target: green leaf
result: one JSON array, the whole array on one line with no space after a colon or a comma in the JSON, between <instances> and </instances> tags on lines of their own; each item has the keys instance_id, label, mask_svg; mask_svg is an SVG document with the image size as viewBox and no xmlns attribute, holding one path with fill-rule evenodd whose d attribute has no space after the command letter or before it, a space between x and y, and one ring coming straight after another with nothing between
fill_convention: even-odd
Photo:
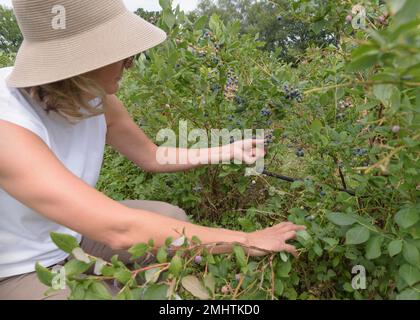
<instances>
[{"instance_id":1,"label":"green leaf","mask_svg":"<svg viewBox=\"0 0 420 320\"><path fill-rule=\"evenodd\" d=\"M404 290L396 296L396 300L416 300L414 301L420 300L420 293L411 288L408 288Z\"/></svg>"},{"instance_id":2,"label":"green leaf","mask_svg":"<svg viewBox=\"0 0 420 320\"><path fill-rule=\"evenodd\" d=\"M159 268L151 268L153 269L148 269L145 273L145 278L147 283L152 282L150 283L154 283L158 281L159 276L161 272L161 269Z\"/></svg>"},{"instance_id":3,"label":"green leaf","mask_svg":"<svg viewBox=\"0 0 420 320\"><path fill-rule=\"evenodd\" d=\"M356 226L347 231L346 236L346 244L351 245L355 245L360 244L365 242L369 239L370 235L370 234L369 230L362 226Z\"/></svg>"},{"instance_id":4,"label":"green leaf","mask_svg":"<svg viewBox=\"0 0 420 320\"><path fill-rule=\"evenodd\" d=\"M395 26L399 26L415 19L419 15L420 9L420 2L418 1L412 0L408 0L402 5L398 11L398 12L395 17Z\"/></svg>"},{"instance_id":5,"label":"green leaf","mask_svg":"<svg viewBox=\"0 0 420 320\"><path fill-rule=\"evenodd\" d=\"M148 245L144 243L140 243L140 244L135 245L129 249L128 248L128 252L132 255L131 260L134 260L144 256L148 251L149 250L149 246Z\"/></svg>"},{"instance_id":6,"label":"green leaf","mask_svg":"<svg viewBox=\"0 0 420 320\"><path fill-rule=\"evenodd\" d=\"M143 296L144 301L145 300L167 300L167 296L168 286L164 284L153 284L147 288Z\"/></svg>"},{"instance_id":7,"label":"green leaf","mask_svg":"<svg viewBox=\"0 0 420 320\"><path fill-rule=\"evenodd\" d=\"M275 293L278 297L282 296L282 295L284 291L284 285L282 280L277 278L276 280L275 278L275 283L274 287Z\"/></svg>"},{"instance_id":8,"label":"green leaf","mask_svg":"<svg viewBox=\"0 0 420 320\"><path fill-rule=\"evenodd\" d=\"M169 12L166 12L164 16L164 21L166 25L167 25L169 29L172 29L175 24L176 20L176 19L175 15Z\"/></svg>"},{"instance_id":9,"label":"green leaf","mask_svg":"<svg viewBox=\"0 0 420 320\"><path fill-rule=\"evenodd\" d=\"M247 266L247 260L245 254L245 253L242 247L235 245L233 248L234 253L237 261L240 267L244 267L243 268Z\"/></svg>"},{"instance_id":10,"label":"green leaf","mask_svg":"<svg viewBox=\"0 0 420 320\"><path fill-rule=\"evenodd\" d=\"M356 219L349 215L342 213L336 213L332 212L334 213L328 213L326 216L328 220L329 220L333 223L340 226L344 226L353 225L355 222L356 224Z\"/></svg>"},{"instance_id":11,"label":"green leaf","mask_svg":"<svg viewBox=\"0 0 420 320\"><path fill-rule=\"evenodd\" d=\"M402 249L403 243L403 241L401 240L394 240L390 242L388 246L388 250L390 257L392 257L400 253Z\"/></svg>"},{"instance_id":12,"label":"green leaf","mask_svg":"<svg viewBox=\"0 0 420 320\"><path fill-rule=\"evenodd\" d=\"M90 263L88 264L75 259L73 259L66 263L64 267L66 272L66 276L70 277L73 276L81 274L85 272L89 269L92 264L93 263Z\"/></svg>"},{"instance_id":13,"label":"green leaf","mask_svg":"<svg viewBox=\"0 0 420 320\"><path fill-rule=\"evenodd\" d=\"M171 4L170 0L159 0L159 3L162 9L164 10L169 9L173 9L171 8Z\"/></svg>"},{"instance_id":14,"label":"green leaf","mask_svg":"<svg viewBox=\"0 0 420 320\"><path fill-rule=\"evenodd\" d=\"M383 237L381 236L373 236L375 237L371 237L367 243L366 248L366 252L365 257L370 260L371 260L375 259L381 256L381 246L383 241Z\"/></svg>"},{"instance_id":15,"label":"green leaf","mask_svg":"<svg viewBox=\"0 0 420 320\"><path fill-rule=\"evenodd\" d=\"M209 24L210 29L214 32L216 32L220 29L221 21L217 14L213 14L210 19Z\"/></svg>"},{"instance_id":16,"label":"green leaf","mask_svg":"<svg viewBox=\"0 0 420 320\"><path fill-rule=\"evenodd\" d=\"M414 266L419 266L420 264L420 256L417 247L410 243L406 241L405 241L403 245L403 256L407 262L408 262Z\"/></svg>"},{"instance_id":17,"label":"green leaf","mask_svg":"<svg viewBox=\"0 0 420 320\"><path fill-rule=\"evenodd\" d=\"M182 279L181 283L183 287L195 297L196 297L202 300L206 300L210 298L210 296L207 290L202 284L197 277L190 275L187 276L182 278Z\"/></svg>"},{"instance_id":18,"label":"green leaf","mask_svg":"<svg viewBox=\"0 0 420 320\"><path fill-rule=\"evenodd\" d=\"M169 271L171 273L175 276L178 276L182 270L183 263L182 258L177 255L175 255L172 259L170 264Z\"/></svg>"},{"instance_id":19,"label":"green leaf","mask_svg":"<svg viewBox=\"0 0 420 320\"><path fill-rule=\"evenodd\" d=\"M132 275L130 271L126 269L120 268L114 273L114 277L121 283L124 285L131 279Z\"/></svg>"},{"instance_id":20,"label":"green leaf","mask_svg":"<svg viewBox=\"0 0 420 320\"><path fill-rule=\"evenodd\" d=\"M216 281L212 273L207 273L204 277L204 284L206 288L207 288L214 294L216 286Z\"/></svg>"},{"instance_id":21,"label":"green leaf","mask_svg":"<svg viewBox=\"0 0 420 320\"><path fill-rule=\"evenodd\" d=\"M70 235L61 233L57 233L53 232L49 234L52 240L58 248L59 248L65 252L71 254L73 250L74 249L79 247L79 245L78 240L74 237Z\"/></svg>"},{"instance_id":22,"label":"green leaf","mask_svg":"<svg viewBox=\"0 0 420 320\"><path fill-rule=\"evenodd\" d=\"M396 15L399 10L405 5L406 0L389 0L388 2L389 8L390 6L391 13L392 15Z\"/></svg>"},{"instance_id":23,"label":"green leaf","mask_svg":"<svg viewBox=\"0 0 420 320\"><path fill-rule=\"evenodd\" d=\"M91 294L98 299L103 300L110 300L112 299L112 295L110 294L108 290L103 283L99 282L93 282L89 288L88 293Z\"/></svg>"},{"instance_id":24,"label":"green leaf","mask_svg":"<svg viewBox=\"0 0 420 320\"><path fill-rule=\"evenodd\" d=\"M277 265L276 266L275 273L276 277L288 277L292 267L292 265L290 261L282 262L284 261L278 261Z\"/></svg>"},{"instance_id":25,"label":"green leaf","mask_svg":"<svg viewBox=\"0 0 420 320\"><path fill-rule=\"evenodd\" d=\"M52 281L55 275L54 273L53 273L48 269L44 267L37 262L35 266L35 270L37 274L39 281L45 285L50 287L52 285Z\"/></svg>"},{"instance_id":26,"label":"green leaf","mask_svg":"<svg viewBox=\"0 0 420 320\"><path fill-rule=\"evenodd\" d=\"M77 283L71 290L71 295L69 296L69 300L84 300L85 298L86 289L84 288L83 284Z\"/></svg>"},{"instance_id":27,"label":"green leaf","mask_svg":"<svg viewBox=\"0 0 420 320\"><path fill-rule=\"evenodd\" d=\"M348 71L352 71L353 72L362 70L373 66L378 63L378 54L377 50L372 52L368 53L361 56L353 60L347 67Z\"/></svg>"},{"instance_id":28,"label":"green leaf","mask_svg":"<svg viewBox=\"0 0 420 320\"><path fill-rule=\"evenodd\" d=\"M320 133L321 130L323 126L322 125L321 121L317 119L316 119L312 122L311 127L312 134L313 133Z\"/></svg>"},{"instance_id":29,"label":"green leaf","mask_svg":"<svg viewBox=\"0 0 420 320\"><path fill-rule=\"evenodd\" d=\"M401 266L399 270L399 274L409 286L411 286L420 281L420 272L418 268L414 266L406 264L405 264Z\"/></svg>"},{"instance_id":30,"label":"green leaf","mask_svg":"<svg viewBox=\"0 0 420 320\"><path fill-rule=\"evenodd\" d=\"M373 92L376 98L382 102L386 107L391 107L396 110L398 110L400 104L400 100L401 94L399 90L395 85L387 84L379 84L373 86Z\"/></svg>"},{"instance_id":31,"label":"green leaf","mask_svg":"<svg viewBox=\"0 0 420 320\"><path fill-rule=\"evenodd\" d=\"M156 255L157 260L159 263L163 263L167 262L167 257L168 255L165 247L161 247L161 249L160 247L157 253L157 257Z\"/></svg>"},{"instance_id":32,"label":"green leaf","mask_svg":"<svg viewBox=\"0 0 420 320\"><path fill-rule=\"evenodd\" d=\"M415 207L411 207L407 208L404 208L397 212L395 216L395 222L401 227L406 229L412 226L418 222L420 218L420 216L418 210L417 211Z\"/></svg>"},{"instance_id":33,"label":"green leaf","mask_svg":"<svg viewBox=\"0 0 420 320\"><path fill-rule=\"evenodd\" d=\"M205 16L200 17L195 23L194 26L194 30L200 30L204 28L207 22L207 17Z\"/></svg>"}]
</instances>

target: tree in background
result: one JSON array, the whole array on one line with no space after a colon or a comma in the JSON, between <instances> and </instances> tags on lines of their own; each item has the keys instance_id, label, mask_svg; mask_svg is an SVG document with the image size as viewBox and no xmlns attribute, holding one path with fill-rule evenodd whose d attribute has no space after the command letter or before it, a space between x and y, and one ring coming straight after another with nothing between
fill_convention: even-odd
<instances>
[{"instance_id":1,"label":"tree in background","mask_svg":"<svg viewBox=\"0 0 420 320\"><path fill-rule=\"evenodd\" d=\"M220 0L216 1L208 0L201 0L195 13L197 16L217 14L225 23L237 18L241 23L241 34L259 35L259 40L264 41L266 44L264 49L273 52L280 58L287 62L296 62L298 56L303 53L309 46L314 45L322 47L338 41L338 30L328 24L324 23L325 19L332 22L330 15L334 16L337 12L332 12L335 4L331 1L314 1L315 5L318 6L316 15L308 16L305 21L301 13L302 5L297 6L295 2L284 0L269 1L269 0L258 1L252 0ZM340 19L340 15L335 19Z\"/></svg>"},{"instance_id":2,"label":"tree in background","mask_svg":"<svg viewBox=\"0 0 420 320\"><path fill-rule=\"evenodd\" d=\"M23 40L23 35L21 33L12 9L0 5L0 51L1 51L7 54L16 53L21 44Z\"/></svg>"},{"instance_id":3,"label":"tree in background","mask_svg":"<svg viewBox=\"0 0 420 320\"><path fill-rule=\"evenodd\" d=\"M149 22L153 24L156 24L161 14L159 11L147 11L142 8L138 8L134 13Z\"/></svg>"}]
</instances>

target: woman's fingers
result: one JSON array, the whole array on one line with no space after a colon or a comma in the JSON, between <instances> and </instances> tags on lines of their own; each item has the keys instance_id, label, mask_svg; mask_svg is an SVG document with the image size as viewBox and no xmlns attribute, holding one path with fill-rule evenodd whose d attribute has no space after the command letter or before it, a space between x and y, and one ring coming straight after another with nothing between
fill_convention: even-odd
<instances>
[{"instance_id":1,"label":"woman's fingers","mask_svg":"<svg viewBox=\"0 0 420 320\"><path fill-rule=\"evenodd\" d=\"M283 251L290 253L296 258L298 257L298 253L296 249L293 245L287 244L286 243L283 247Z\"/></svg>"},{"instance_id":2,"label":"woman's fingers","mask_svg":"<svg viewBox=\"0 0 420 320\"><path fill-rule=\"evenodd\" d=\"M297 234L296 231L292 230L293 231L290 231L283 233L282 238L283 236L284 241L290 240L291 239L295 239Z\"/></svg>"},{"instance_id":3,"label":"woman's fingers","mask_svg":"<svg viewBox=\"0 0 420 320\"><path fill-rule=\"evenodd\" d=\"M251 141L253 147L254 146L263 146L265 142L265 139L252 139L247 141Z\"/></svg>"}]
</instances>

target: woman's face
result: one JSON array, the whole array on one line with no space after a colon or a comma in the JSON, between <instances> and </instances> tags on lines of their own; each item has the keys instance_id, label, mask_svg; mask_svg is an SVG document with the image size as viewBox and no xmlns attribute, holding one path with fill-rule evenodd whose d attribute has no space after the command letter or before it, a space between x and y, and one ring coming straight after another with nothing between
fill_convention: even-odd
<instances>
[{"instance_id":1,"label":"woman's face","mask_svg":"<svg viewBox=\"0 0 420 320\"><path fill-rule=\"evenodd\" d=\"M105 91L109 95L115 94L118 91L125 67L125 63L126 59L118 62L114 63L93 71L86 73L85 76L97 82Z\"/></svg>"}]
</instances>

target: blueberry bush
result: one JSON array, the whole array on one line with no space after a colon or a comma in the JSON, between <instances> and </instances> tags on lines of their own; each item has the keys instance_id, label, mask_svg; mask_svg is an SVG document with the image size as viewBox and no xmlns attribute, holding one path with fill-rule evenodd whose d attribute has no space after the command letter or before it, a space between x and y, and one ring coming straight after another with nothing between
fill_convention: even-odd
<instances>
[{"instance_id":1,"label":"blueberry bush","mask_svg":"<svg viewBox=\"0 0 420 320\"><path fill-rule=\"evenodd\" d=\"M245 176L245 166L232 164L207 166L187 172L172 174L155 174L145 173L111 149L107 151L98 189L114 199L149 199L167 201L184 208L195 223L211 226L219 226L249 232L287 220L307 226L307 231L300 232L294 244L300 249L298 260L284 253L272 253L260 258L248 257L240 246L236 246L232 254L212 255L210 246L202 245L198 237L168 239L165 247L155 248L152 241L131 247L132 263L124 265L116 256L109 262L83 253L74 238L54 233L51 237L60 248L75 257L65 265L67 284L71 290L71 299L420 299L420 167L420 2L415 0L397 1L363 1L362 6L349 1L294 1L290 14L313 24L316 31L334 31L336 42L325 46L309 46L293 65L283 62L270 52L260 49L265 45L258 37L239 33L240 21L225 23L216 15L191 20L178 8L172 11L170 1L161 1L162 12L155 24L167 31L168 39L164 44L142 54L134 68L127 73L119 95L137 123L153 139L161 128L178 129L180 120L186 120L189 128L270 129L265 167L268 172L294 177L289 182L268 174ZM37 264L39 279L54 290L54 272ZM364 269L365 278L355 284L355 267ZM103 283L113 281L119 292L111 293Z\"/></svg>"}]
</instances>

